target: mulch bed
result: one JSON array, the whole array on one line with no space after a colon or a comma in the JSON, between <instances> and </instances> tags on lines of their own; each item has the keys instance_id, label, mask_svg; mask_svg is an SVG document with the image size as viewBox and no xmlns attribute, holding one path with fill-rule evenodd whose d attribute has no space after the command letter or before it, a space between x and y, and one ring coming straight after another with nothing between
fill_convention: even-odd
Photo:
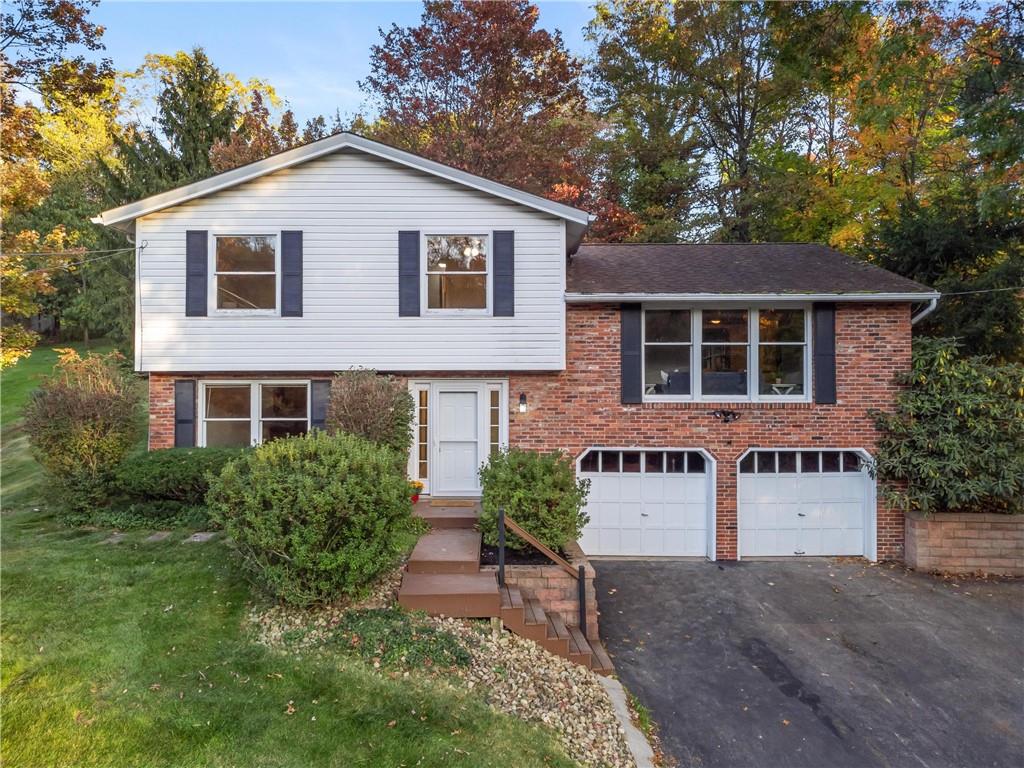
<instances>
[{"instance_id":1,"label":"mulch bed","mask_svg":"<svg viewBox=\"0 0 1024 768\"><path fill-rule=\"evenodd\" d=\"M505 565L551 565L552 561L545 555L530 547L523 551L506 548ZM480 561L481 565L497 566L498 562L498 552L497 547L484 544L481 548ZM556 550L557 554L568 560L567 554Z\"/></svg>"}]
</instances>

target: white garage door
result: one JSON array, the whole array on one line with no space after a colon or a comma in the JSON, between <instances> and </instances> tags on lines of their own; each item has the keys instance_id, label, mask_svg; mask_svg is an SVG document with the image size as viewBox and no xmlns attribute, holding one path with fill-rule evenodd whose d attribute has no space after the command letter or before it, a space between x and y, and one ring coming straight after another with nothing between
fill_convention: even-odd
<instances>
[{"instance_id":1,"label":"white garage door","mask_svg":"<svg viewBox=\"0 0 1024 768\"><path fill-rule=\"evenodd\" d=\"M709 556L709 519L712 513L711 480L713 469L710 461L699 451L593 448L579 458L578 474L591 482L586 511L590 519L582 534L580 545L587 555L658 556Z\"/></svg>"},{"instance_id":2,"label":"white garage door","mask_svg":"<svg viewBox=\"0 0 1024 768\"><path fill-rule=\"evenodd\" d=\"M872 555L868 545L869 521L873 491L873 484L864 461L857 452L832 450L814 451L758 450L746 454L740 462L738 500L739 556L793 556Z\"/></svg>"}]
</instances>

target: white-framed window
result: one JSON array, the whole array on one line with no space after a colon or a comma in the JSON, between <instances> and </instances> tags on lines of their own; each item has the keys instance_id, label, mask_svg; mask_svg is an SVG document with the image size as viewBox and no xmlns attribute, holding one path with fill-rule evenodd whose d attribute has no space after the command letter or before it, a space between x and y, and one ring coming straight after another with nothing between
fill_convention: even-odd
<instances>
[{"instance_id":1,"label":"white-framed window","mask_svg":"<svg viewBox=\"0 0 1024 768\"><path fill-rule=\"evenodd\" d=\"M212 236L211 300L216 313L231 313L240 312L270 314L278 312L280 262L277 234L216 234Z\"/></svg>"},{"instance_id":2,"label":"white-framed window","mask_svg":"<svg viewBox=\"0 0 1024 768\"><path fill-rule=\"evenodd\" d=\"M426 312L469 312L486 313L490 307L490 265L490 236L486 234L425 234L424 239L424 265L423 272L424 294L427 298Z\"/></svg>"},{"instance_id":3,"label":"white-framed window","mask_svg":"<svg viewBox=\"0 0 1024 768\"><path fill-rule=\"evenodd\" d=\"M810 397L810 308L805 306L697 308L693 307L651 306L644 308L642 328L643 365L642 369L644 399L650 401L786 401L807 402Z\"/></svg>"},{"instance_id":4,"label":"white-framed window","mask_svg":"<svg viewBox=\"0 0 1024 768\"><path fill-rule=\"evenodd\" d=\"M310 421L309 381L212 381L200 383L200 413L199 446L215 447L249 446L286 436L307 433Z\"/></svg>"}]
</instances>

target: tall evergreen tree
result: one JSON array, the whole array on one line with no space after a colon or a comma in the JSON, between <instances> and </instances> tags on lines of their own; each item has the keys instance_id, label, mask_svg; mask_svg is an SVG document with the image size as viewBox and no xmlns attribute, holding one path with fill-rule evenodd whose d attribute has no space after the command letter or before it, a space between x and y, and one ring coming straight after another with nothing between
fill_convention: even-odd
<instances>
[{"instance_id":1,"label":"tall evergreen tree","mask_svg":"<svg viewBox=\"0 0 1024 768\"><path fill-rule=\"evenodd\" d=\"M210 152L216 143L228 141L239 117L238 101L227 86L224 77L200 47L187 54L181 53L169 60L160 76L160 90L156 97L156 115L152 125L131 124L116 140L116 162L105 164L109 197L112 202L126 202L206 177L214 173Z\"/></svg>"}]
</instances>

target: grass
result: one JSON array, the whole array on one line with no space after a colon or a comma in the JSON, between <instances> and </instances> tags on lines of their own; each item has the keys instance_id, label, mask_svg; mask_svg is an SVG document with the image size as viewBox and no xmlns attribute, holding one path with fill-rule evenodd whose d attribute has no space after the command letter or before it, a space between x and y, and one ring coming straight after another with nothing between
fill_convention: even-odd
<instances>
[{"instance_id":1,"label":"grass","mask_svg":"<svg viewBox=\"0 0 1024 768\"><path fill-rule=\"evenodd\" d=\"M3 589L0 688L3 726L0 741L4 764L27 766L297 766L571 766L549 732L492 711L480 697L424 675L374 671L364 660L345 653L278 654L255 643L244 629L252 594L222 543L184 544L180 533L161 543L144 543L147 531L131 532L121 544L102 544L110 531L62 528L46 510L35 511L40 468L29 458L23 437L9 434L36 378L50 369L55 355L42 349L3 374L4 510L0 520Z\"/></svg>"},{"instance_id":2,"label":"grass","mask_svg":"<svg viewBox=\"0 0 1024 768\"><path fill-rule=\"evenodd\" d=\"M30 454L27 438L20 426L21 413L32 391L39 385L40 379L51 373L58 357L55 348L71 347L83 354L88 351L99 352L109 352L114 348L112 343L100 339L88 346L82 343L53 344L37 347L30 356L21 360L13 366L0 372L0 451L3 457L0 475L0 497L5 505L25 500L26 494L34 495L39 467Z\"/></svg>"}]
</instances>

